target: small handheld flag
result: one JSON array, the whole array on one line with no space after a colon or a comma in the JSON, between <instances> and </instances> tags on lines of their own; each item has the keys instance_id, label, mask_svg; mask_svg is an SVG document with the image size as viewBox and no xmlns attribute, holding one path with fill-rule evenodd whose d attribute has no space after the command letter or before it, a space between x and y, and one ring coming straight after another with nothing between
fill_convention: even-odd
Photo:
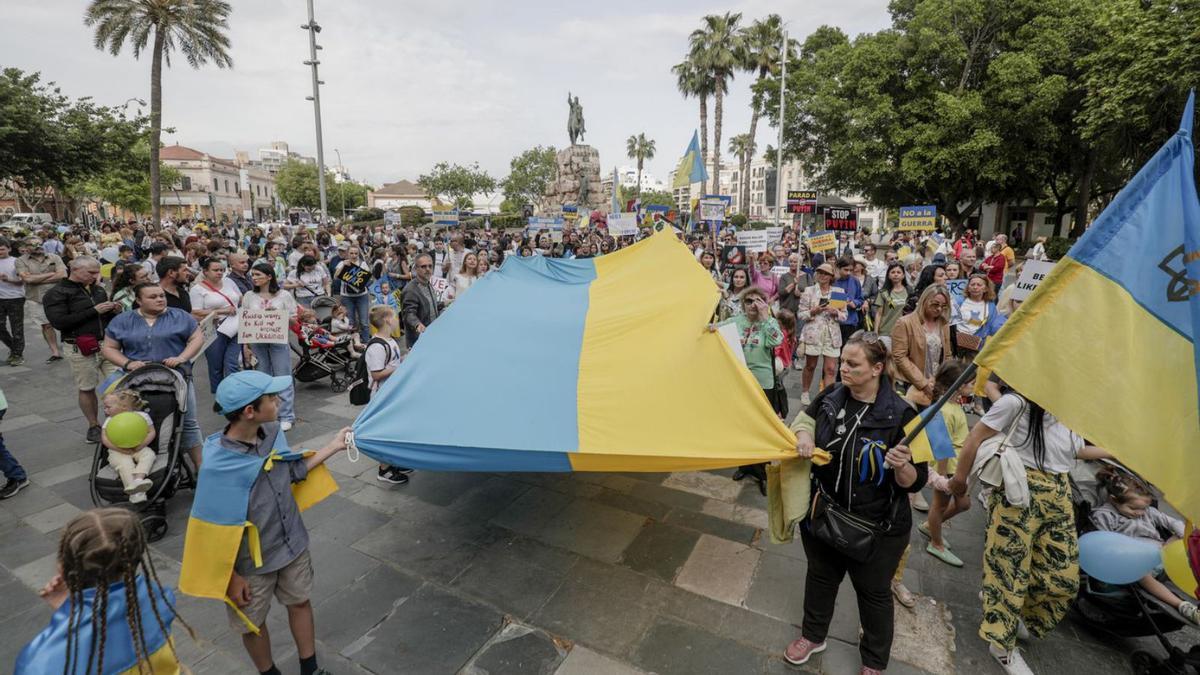
<instances>
[{"instance_id":1,"label":"small handheld flag","mask_svg":"<svg viewBox=\"0 0 1200 675\"><path fill-rule=\"evenodd\" d=\"M939 461L953 458L957 455L944 416L944 409L940 408L935 410L931 408L922 412L919 417L911 421L905 428L906 433L917 427L924 419L928 418L928 422L920 432L910 441L909 446L912 453L912 462L917 463Z\"/></svg>"}]
</instances>

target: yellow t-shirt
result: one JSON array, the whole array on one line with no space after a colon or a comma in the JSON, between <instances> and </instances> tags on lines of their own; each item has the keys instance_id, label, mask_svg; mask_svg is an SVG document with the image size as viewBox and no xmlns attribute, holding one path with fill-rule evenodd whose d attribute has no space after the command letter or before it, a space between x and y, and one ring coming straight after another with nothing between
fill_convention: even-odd
<instances>
[{"instance_id":1,"label":"yellow t-shirt","mask_svg":"<svg viewBox=\"0 0 1200 675\"><path fill-rule=\"evenodd\" d=\"M957 464L957 456L961 451L969 432L969 424L961 405L955 402L947 402L943 407L943 415L955 452L956 457L948 460L947 465L947 475L951 475L955 472Z\"/></svg>"}]
</instances>

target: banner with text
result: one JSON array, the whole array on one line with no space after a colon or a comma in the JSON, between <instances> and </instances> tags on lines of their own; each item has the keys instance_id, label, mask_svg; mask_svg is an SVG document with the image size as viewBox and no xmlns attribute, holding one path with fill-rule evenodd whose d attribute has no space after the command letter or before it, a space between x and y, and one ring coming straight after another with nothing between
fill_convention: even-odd
<instances>
[{"instance_id":1,"label":"banner with text","mask_svg":"<svg viewBox=\"0 0 1200 675\"><path fill-rule=\"evenodd\" d=\"M745 247L747 251L759 252L763 252L767 250L769 242L768 233L764 230L743 230L736 233L738 245Z\"/></svg>"},{"instance_id":2,"label":"banner with text","mask_svg":"<svg viewBox=\"0 0 1200 675\"><path fill-rule=\"evenodd\" d=\"M811 214L816 212L817 196L817 192L809 190L787 191L787 212L794 214Z\"/></svg>"},{"instance_id":3,"label":"banner with text","mask_svg":"<svg viewBox=\"0 0 1200 675\"><path fill-rule=\"evenodd\" d=\"M459 223L459 212L456 208L455 210L441 211L436 210L432 212L433 225L437 227L456 227Z\"/></svg>"},{"instance_id":4,"label":"banner with text","mask_svg":"<svg viewBox=\"0 0 1200 675\"><path fill-rule=\"evenodd\" d=\"M858 224L858 207L829 206L823 209L826 229L836 231L856 231Z\"/></svg>"},{"instance_id":5,"label":"banner with text","mask_svg":"<svg viewBox=\"0 0 1200 675\"><path fill-rule=\"evenodd\" d=\"M1026 260L1020 276L1013 290L1011 297L1014 301L1023 301L1027 299L1053 269L1055 263L1050 261Z\"/></svg>"},{"instance_id":6,"label":"banner with text","mask_svg":"<svg viewBox=\"0 0 1200 675\"><path fill-rule=\"evenodd\" d=\"M609 214L607 221L607 228L610 235L615 236L637 235L638 229L637 218L636 213L621 213L619 214Z\"/></svg>"},{"instance_id":7,"label":"banner with text","mask_svg":"<svg viewBox=\"0 0 1200 675\"><path fill-rule=\"evenodd\" d=\"M837 237L833 232L827 231L812 234L807 240L810 252L815 252L835 250L837 245Z\"/></svg>"},{"instance_id":8,"label":"banner with text","mask_svg":"<svg viewBox=\"0 0 1200 675\"><path fill-rule=\"evenodd\" d=\"M898 231L931 231L936 229L937 219L937 209L935 205L924 205L920 206L907 206L899 208L899 220Z\"/></svg>"}]
</instances>

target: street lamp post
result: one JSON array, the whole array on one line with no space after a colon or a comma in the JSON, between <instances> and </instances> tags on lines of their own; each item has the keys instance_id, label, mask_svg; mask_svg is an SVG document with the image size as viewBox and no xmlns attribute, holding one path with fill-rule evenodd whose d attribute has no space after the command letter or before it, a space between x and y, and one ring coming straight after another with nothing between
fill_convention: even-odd
<instances>
[{"instance_id":1,"label":"street lamp post","mask_svg":"<svg viewBox=\"0 0 1200 675\"><path fill-rule=\"evenodd\" d=\"M344 165L339 150L335 147L335 152L337 157L339 170L343 171L342 179L339 184L339 188L341 205L341 217L343 222L346 220L346 212L344 188L346 178L344 174Z\"/></svg>"},{"instance_id":2,"label":"street lamp post","mask_svg":"<svg viewBox=\"0 0 1200 675\"><path fill-rule=\"evenodd\" d=\"M786 90L786 71L788 51L788 40L787 31L784 29L781 53L782 66L780 84L779 126L776 153L777 177L775 214L774 225L779 226L781 209L786 202L786 197L783 193L782 154L784 123L784 101Z\"/></svg>"},{"instance_id":3,"label":"street lamp post","mask_svg":"<svg viewBox=\"0 0 1200 675\"><path fill-rule=\"evenodd\" d=\"M316 135L319 192L320 200L321 225L325 224L327 220L327 209L326 188L323 153L323 140L320 105L319 86L324 83L319 79L318 68L320 62L317 57L317 50L322 49L316 42L316 34L321 31L321 26L315 22L313 0L307 0L308 23L300 27L309 32L310 52L310 59L303 63L311 67L313 94L306 99L313 101Z\"/></svg>"}]
</instances>

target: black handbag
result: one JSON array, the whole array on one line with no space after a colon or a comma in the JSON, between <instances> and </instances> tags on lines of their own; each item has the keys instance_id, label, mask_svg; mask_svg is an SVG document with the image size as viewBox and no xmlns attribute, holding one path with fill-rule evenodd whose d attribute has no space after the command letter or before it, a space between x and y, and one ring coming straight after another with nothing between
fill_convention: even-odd
<instances>
[{"instance_id":1,"label":"black handbag","mask_svg":"<svg viewBox=\"0 0 1200 675\"><path fill-rule=\"evenodd\" d=\"M890 530L890 522L884 523L882 528L838 505L824 490L819 481L813 480L818 489L814 492L813 500L808 519L808 529L810 534L849 558L860 563L867 561L874 554L880 535Z\"/></svg>"}]
</instances>

